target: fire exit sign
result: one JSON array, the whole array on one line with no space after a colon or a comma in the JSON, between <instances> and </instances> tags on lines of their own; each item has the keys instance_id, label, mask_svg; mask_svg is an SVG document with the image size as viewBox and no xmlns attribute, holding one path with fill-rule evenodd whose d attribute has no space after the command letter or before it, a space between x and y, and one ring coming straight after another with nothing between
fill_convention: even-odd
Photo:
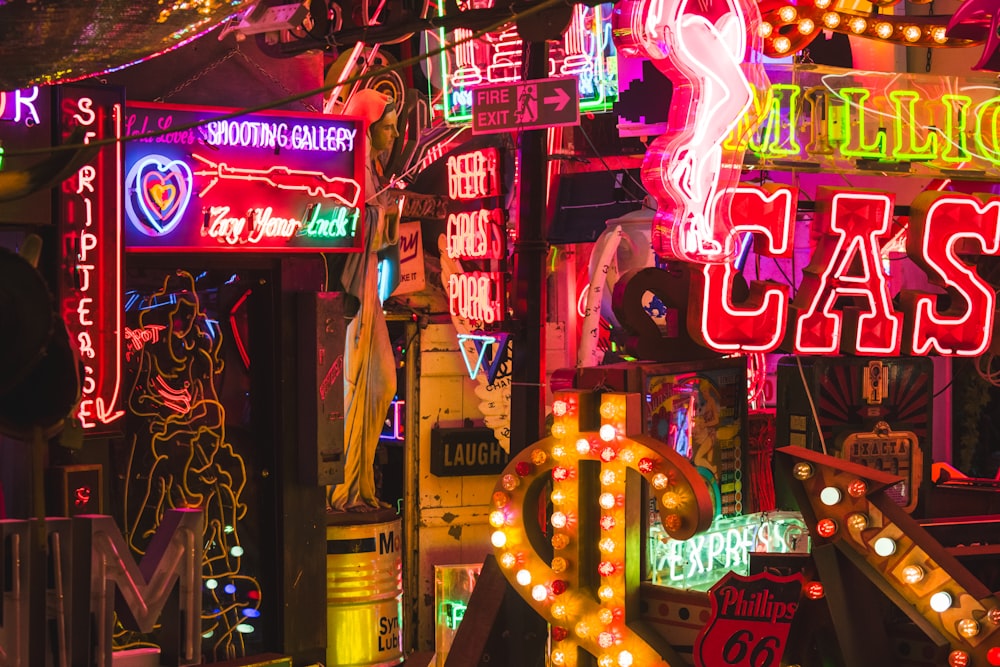
<instances>
[{"instance_id":1,"label":"fire exit sign","mask_svg":"<svg viewBox=\"0 0 1000 667\"><path fill-rule=\"evenodd\" d=\"M576 77L559 77L477 87L472 92L472 129L475 134L497 133L513 130L542 129L551 127L579 125L579 98Z\"/></svg>"}]
</instances>

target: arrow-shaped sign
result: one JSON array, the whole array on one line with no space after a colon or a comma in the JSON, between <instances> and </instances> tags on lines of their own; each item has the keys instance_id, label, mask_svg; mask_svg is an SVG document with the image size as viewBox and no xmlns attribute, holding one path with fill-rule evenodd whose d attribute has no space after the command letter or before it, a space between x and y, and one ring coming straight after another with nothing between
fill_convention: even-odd
<instances>
[{"instance_id":1,"label":"arrow-shaped sign","mask_svg":"<svg viewBox=\"0 0 1000 667\"><path fill-rule=\"evenodd\" d=\"M558 112L565 108L571 97L561 88L554 88L554 94L543 98L544 105L555 105L554 111Z\"/></svg>"}]
</instances>

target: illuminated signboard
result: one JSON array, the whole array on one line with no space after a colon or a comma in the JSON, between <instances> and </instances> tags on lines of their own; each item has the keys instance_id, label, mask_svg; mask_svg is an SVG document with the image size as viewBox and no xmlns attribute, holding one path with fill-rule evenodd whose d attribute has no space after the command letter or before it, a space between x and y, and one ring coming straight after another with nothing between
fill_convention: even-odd
<instances>
[{"instance_id":1,"label":"illuminated signboard","mask_svg":"<svg viewBox=\"0 0 1000 667\"><path fill-rule=\"evenodd\" d=\"M504 273L474 271L474 272L451 274L448 283L449 305L451 315L489 324L500 321L504 318L505 308Z\"/></svg>"},{"instance_id":2,"label":"illuminated signboard","mask_svg":"<svg viewBox=\"0 0 1000 667\"><path fill-rule=\"evenodd\" d=\"M491 147L449 156L447 163L449 190L449 198L453 200L465 201L500 195L499 152L497 148Z\"/></svg>"},{"instance_id":3,"label":"illuminated signboard","mask_svg":"<svg viewBox=\"0 0 1000 667\"><path fill-rule=\"evenodd\" d=\"M801 66L769 66L770 91L754 87L754 111L762 120L747 144L747 160L769 169L802 169L829 172L883 171L933 177L952 176L968 180L996 180L1000 175L1000 135L996 131L996 115L1000 107L1000 86L995 77L971 76L953 77L924 74L907 74L853 71L813 65ZM747 130L745 123L732 132L724 147L733 148Z\"/></svg>"},{"instance_id":4,"label":"illuminated signboard","mask_svg":"<svg viewBox=\"0 0 1000 667\"><path fill-rule=\"evenodd\" d=\"M481 210L453 213L448 215L446 231L448 257L455 259L480 260L502 260L506 255L505 243L506 237L502 209Z\"/></svg>"},{"instance_id":5,"label":"illuminated signboard","mask_svg":"<svg viewBox=\"0 0 1000 667\"><path fill-rule=\"evenodd\" d=\"M121 214L123 171L122 142L116 141L102 147L96 156L62 184L59 194L59 226L63 256L59 282L59 302L68 333L78 352L82 366L80 402L74 413L84 429L97 430L120 419L125 413L119 408L122 373L122 218ZM65 141L75 129L84 128L84 143L122 137L124 93L107 87L95 88L69 85L58 89L61 140Z\"/></svg>"},{"instance_id":6,"label":"illuminated signboard","mask_svg":"<svg viewBox=\"0 0 1000 667\"><path fill-rule=\"evenodd\" d=\"M618 98L617 57L611 34L611 15L614 7L610 3L596 6L574 5L571 22L561 39L550 43L548 77L573 76L577 78L581 113L607 111ZM461 42L452 50L442 52L439 85L443 92L443 111L446 122L467 122L471 120L473 101L472 93L479 85L520 81L522 66L522 42L513 23L480 39ZM438 37L442 43L452 43L468 38L473 31L461 28L447 34L442 28ZM485 8L493 4L490 0L478 0L468 5L473 8Z\"/></svg>"},{"instance_id":7,"label":"illuminated signboard","mask_svg":"<svg viewBox=\"0 0 1000 667\"><path fill-rule=\"evenodd\" d=\"M728 572L734 572L745 576L749 574L750 553L808 553L809 540L807 527L799 514L791 512L774 512L732 517L718 516L709 529L687 540L676 540L669 537L658 520L650 526L648 534L648 552L652 583L679 588L706 591Z\"/></svg>"},{"instance_id":8,"label":"illuminated signboard","mask_svg":"<svg viewBox=\"0 0 1000 667\"><path fill-rule=\"evenodd\" d=\"M30 155L18 155L20 151L43 149L52 145L52 130L51 97L52 87L35 87L14 91L0 92L0 146L3 150L2 167L4 172L12 172L26 169L48 158L48 154ZM52 224L52 200L50 192L45 188L32 194L9 201L0 202L0 223L22 224Z\"/></svg>"},{"instance_id":9,"label":"illuminated signboard","mask_svg":"<svg viewBox=\"0 0 1000 667\"><path fill-rule=\"evenodd\" d=\"M366 200L363 185L364 128L360 119L287 113L249 114L230 119L212 121L225 110L161 105L130 105L124 126L127 136L158 130L166 134L129 141L126 152L125 189L126 244L129 250L162 251L357 251L362 248L361 208Z\"/></svg>"},{"instance_id":10,"label":"illuminated signboard","mask_svg":"<svg viewBox=\"0 0 1000 667\"><path fill-rule=\"evenodd\" d=\"M550 661L552 665L573 667L579 648L596 657L599 665L635 666L680 665L685 663L667 646L652 645L638 610L640 548L635 510L641 494L640 477L648 481L667 536L684 541L706 531L711 524L713 502L710 489L693 464L668 446L640 432L641 408L640 395L567 391L554 394L552 436L531 444L511 460L495 487L489 521L497 560L511 585L551 626ZM552 501L548 530L538 512L539 495ZM537 549L547 541L553 547L547 556Z\"/></svg>"},{"instance_id":11,"label":"illuminated signboard","mask_svg":"<svg viewBox=\"0 0 1000 667\"><path fill-rule=\"evenodd\" d=\"M446 254L449 259L455 259L490 262L504 259L506 255L506 231L503 211L498 208L468 208L463 210L453 210L448 215L446 229ZM486 324L502 321L506 308L504 273L496 271L469 271L450 275L446 281L451 315ZM453 206L475 206L477 200L501 196L500 157L498 148L490 147L449 156L447 162L449 198Z\"/></svg>"},{"instance_id":12,"label":"illuminated signboard","mask_svg":"<svg viewBox=\"0 0 1000 667\"><path fill-rule=\"evenodd\" d=\"M991 347L996 305L996 292L963 257L1000 253L1000 197L985 198L948 192L925 191L913 199L906 253L925 273L930 282L945 289L950 299L944 308L937 294L904 289L897 311L879 260L894 203L893 193L818 188L816 199L818 242L790 306L762 282L751 281L749 300L733 305L729 292L733 277L723 264L702 265L700 278L692 280L687 322L691 335L716 351L774 351L788 333L795 354L835 354L842 351L860 355L893 356L902 353L915 355L978 356ZM767 204L777 200L746 185L733 191L733 234L752 232L764 236L771 254L778 255L791 244L792 219L788 206ZM842 296L857 299L850 309L838 305Z\"/></svg>"}]
</instances>

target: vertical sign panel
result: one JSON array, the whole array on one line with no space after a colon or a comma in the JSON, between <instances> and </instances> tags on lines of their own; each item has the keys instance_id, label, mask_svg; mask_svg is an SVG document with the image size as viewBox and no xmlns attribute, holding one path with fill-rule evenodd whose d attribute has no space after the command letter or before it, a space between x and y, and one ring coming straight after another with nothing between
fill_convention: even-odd
<instances>
[{"instance_id":1,"label":"vertical sign panel","mask_svg":"<svg viewBox=\"0 0 1000 667\"><path fill-rule=\"evenodd\" d=\"M121 90L64 85L59 91L58 112L61 143L80 138L84 143L101 142L102 146L93 158L62 184L59 194L59 226L62 257L58 286L60 309L69 334L82 362L81 400L75 414L88 433L114 429L124 412L119 409L122 353L122 220L121 216L123 148L121 141L124 98Z\"/></svg>"}]
</instances>

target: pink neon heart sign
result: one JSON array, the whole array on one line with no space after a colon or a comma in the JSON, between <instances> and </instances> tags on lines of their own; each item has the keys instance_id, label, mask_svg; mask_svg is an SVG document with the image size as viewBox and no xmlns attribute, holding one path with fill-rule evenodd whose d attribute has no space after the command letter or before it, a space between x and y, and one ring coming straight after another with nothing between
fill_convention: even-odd
<instances>
[{"instance_id":1,"label":"pink neon heart sign","mask_svg":"<svg viewBox=\"0 0 1000 667\"><path fill-rule=\"evenodd\" d=\"M166 235L173 231L183 218L190 200L192 188L192 174L189 166L181 160L173 160L157 155L150 155L134 164L126 179L127 192L126 207L129 219L138 230L147 235L157 237Z\"/></svg>"}]
</instances>

